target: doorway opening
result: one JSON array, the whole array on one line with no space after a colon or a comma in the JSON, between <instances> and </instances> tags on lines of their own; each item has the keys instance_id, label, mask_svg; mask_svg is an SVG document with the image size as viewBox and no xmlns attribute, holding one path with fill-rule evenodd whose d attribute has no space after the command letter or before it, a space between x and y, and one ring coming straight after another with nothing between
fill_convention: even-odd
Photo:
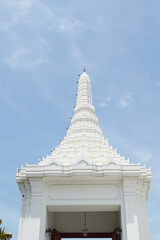
<instances>
[{"instance_id":1,"label":"doorway opening","mask_svg":"<svg viewBox=\"0 0 160 240\"><path fill-rule=\"evenodd\" d=\"M48 222L51 229L53 229L52 234L52 240L67 240L71 239L78 240L84 238L89 238L95 240L95 239L110 240L120 240L120 234L117 234L116 229L121 226L120 225L120 215L119 211L97 211L95 212L90 211L86 212L86 226L88 231L86 236L84 236L83 231L82 231L84 227L85 221L84 214L85 212L49 212L48 215Z\"/></svg>"}]
</instances>

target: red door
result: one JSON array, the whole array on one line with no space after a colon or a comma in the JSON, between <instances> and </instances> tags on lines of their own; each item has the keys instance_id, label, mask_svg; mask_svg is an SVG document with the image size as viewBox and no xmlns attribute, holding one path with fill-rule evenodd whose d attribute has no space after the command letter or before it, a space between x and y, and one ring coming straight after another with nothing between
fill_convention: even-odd
<instances>
[{"instance_id":1,"label":"red door","mask_svg":"<svg viewBox=\"0 0 160 240\"><path fill-rule=\"evenodd\" d=\"M61 240L61 236L60 233L57 232L56 229L53 229L52 236L52 240Z\"/></svg>"},{"instance_id":2,"label":"red door","mask_svg":"<svg viewBox=\"0 0 160 240\"><path fill-rule=\"evenodd\" d=\"M112 235L112 240L118 240L118 234L117 236L116 231L114 231Z\"/></svg>"}]
</instances>

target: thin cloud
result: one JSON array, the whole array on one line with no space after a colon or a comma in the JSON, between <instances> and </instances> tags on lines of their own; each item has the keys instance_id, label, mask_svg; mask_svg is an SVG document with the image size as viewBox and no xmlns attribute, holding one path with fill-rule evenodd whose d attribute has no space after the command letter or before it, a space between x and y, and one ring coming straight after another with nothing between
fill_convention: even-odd
<instances>
[{"instance_id":1,"label":"thin cloud","mask_svg":"<svg viewBox=\"0 0 160 240\"><path fill-rule=\"evenodd\" d=\"M103 108L108 106L111 101L111 97L107 97L107 98L100 97L100 101L98 105L100 108Z\"/></svg>"},{"instance_id":2,"label":"thin cloud","mask_svg":"<svg viewBox=\"0 0 160 240\"><path fill-rule=\"evenodd\" d=\"M38 56L34 56L34 52L26 48L22 47L22 48L16 50L12 55L8 57L7 62L10 67L10 68L15 69L22 69L33 68L43 63L45 63L48 61L44 58L43 57L43 53Z\"/></svg>"},{"instance_id":3,"label":"thin cloud","mask_svg":"<svg viewBox=\"0 0 160 240\"><path fill-rule=\"evenodd\" d=\"M33 5L31 1L32 0L27 0L19 1L21 0L15 1L2 0L3 1L6 8L9 11L8 18L7 20L3 21L0 22L0 29L5 30L10 30L10 28L17 24L19 25L25 22L28 22L27 17L28 13L29 15L30 10Z\"/></svg>"},{"instance_id":4,"label":"thin cloud","mask_svg":"<svg viewBox=\"0 0 160 240\"><path fill-rule=\"evenodd\" d=\"M22 61L21 61L24 56L30 54L30 51L27 49L23 47L19 49L11 55L8 59L8 63L11 68L14 69L18 66L20 66L22 63Z\"/></svg>"},{"instance_id":5,"label":"thin cloud","mask_svg":"<svg viewBox=\"0 0 160 240\"><path fill-rule=\"evenodd\" d=\"M84 57L75 39L73 37L70 42L71 44L71 51L69 53L70 56L75 60L77 65L80 66L84 66L91 67L92 65L91 61L86 61L86 57L85 59L86 56Z\"/></svg>"},{"instance_id":6,"label":"thin cloud","mask_svg":"<svg viewBox=\"0 0 160 240\"><path fill-rule=\"evenodd\" d=\"M123 98L121 98L117 104L118 107L122 108L126 108L130 107L130 106L133 101L133 96L131 95L134 95L130 92L126 92Z\"/></svg>"},{"instance_id":7,"label":"thin cloud","mask_svg":"<svg viewBox=\"0 0 160 240\"><path fill-rule=\"evenodd\" d=\"M122 98L119 102L119 106L124 108L129 106L129 102L127 100L123 99Z\"/></svg>"},{"instance_id":8,"label":"thin cloud","mask_svg":"<svg viewBox=\"0 0 160 240\"><path fill-rule=\"evenodd\" d=\"M72 32L77 29L79 29L83 26L81 22L77 20L76 20L73 22L72 22L68 19L63 19L61 25L60 23L59 30L62 32L66 32L64 33Z\"/></svg>"},{"instance_id":9,"label":"thin cloud","mask_svg":"<svg viewBox=\"0 0 160 240\"><path fill-rule=\"evenodd\" d=\"M62 7L57 8L53 3L50 9L46 4L41 2L38 0L16 0L14 1L2 0L3 2L4 10L6 11L8 18L0 22L0 28L1 34L5 36L9 36L8 41L12 40L12 44L8 44L9 48L6 48L5 55L1 55L1 61L5 62L10 68L18 70L30 68L33 68L41 64L51 61L50 50L54 48L54 44L47 38L48 34L54 35L55 34L64 34L64 35L70 43L71 48L68 54L72 57L79 60L81 64L85 62L83 58L76 39L83 38L83 31L87 25L72 16L67 16L65 9L66 9L67 5Z\"/></svg>"},{"instance_id":10,"label":"thin cloud","mask_svg":"<svg viewBox=\"0 0 160 240\"><path fill-rule=\"evenodd\" d=\"M32 116L30 115L26 112L25 113L24 107L21 107L16 103L11 100L7 97L2 96L2 95L1 93L0 99L10 106L12 108L21 115L29 121L33 121L34 120L30 117Z\"/></svg>"},{"instance_id":11,"label":"thin cloud","mask_svg":"<svg viewBox=\"0 0 160 240\"><path fill-rule=\"evenodd\" d=\"M141 148L143 149L138 149L133 152L133 156L139 161L143 162L147 162L151 160L152 156L152 151L149 149Z\"/></svg>"}]
</instances>

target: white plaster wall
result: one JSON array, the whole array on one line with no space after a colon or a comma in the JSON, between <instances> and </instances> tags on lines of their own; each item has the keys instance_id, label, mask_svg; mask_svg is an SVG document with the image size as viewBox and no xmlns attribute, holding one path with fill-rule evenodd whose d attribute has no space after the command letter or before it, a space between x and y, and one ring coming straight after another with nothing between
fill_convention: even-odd
<instances>
[{"instance_id":1,"label":"white plaster wall","mask_svg":"<svg viewBox=\"0 0 160 240\"><path fill-rule=\"evenodd\" d=\"M31 196L29 190L22 203L22 212L18 240L24 240L28 239L33 240L50 240L45 233L45 231L48 227L52 229L55 228L61 232L81 232L84 225L84 212L87 211L87 226L90 232L112 232L115 228L120 227L122 228L122 240L145 240L150 240L147 213L145 194L141 193L142 189L141 185L137 193L137 178L129 178L123 179L123 183L115 181L107 181L107 183L101 178L97 179L92 181L75 181L75 179L67 179L59 181L54 181L46 182L43 186L41 180L30 180L31 186ZM25 193L27 186L23 192Z\"/></svg>"},{"instance_id":2,"label":"white plaster wall","mask_svg":"<svg viewBox=\"0 0 160 240\"><path fill-rule=\"evenodd\" d=\"M136 202L136 179L134 178L127 178L123 180L124 201L125 209L126 226L127 240L141 240L140 235L140 227L138 223L138 208Z\"/></svg>"},{"instance_id":3,"label":"white plaster wall","mask_svg":"<svg viewBox=\"0 0 160 240\"><path fill-rule=\"evenodd\" d=\"M21 212L20 220L19 224L18 239L19 240L23 239L24 232L25 228L25 215L26 203L26 199L22 197Z\"/></svg>"},{"instance_id":4,"label":"white plaster wall","mask_svg":"<svg viewBox=\"0 0 160 240\"><path fill-rule=\"evenodd\" d=\"M120 185L112 184L76 184L78 185L70 184L63 184L65 185L59 184L60 185L53 184L55 185L50 185L48 188L48 199L56 199L61 200L59 199L64 199L68 200L73 199L79 200L84 199L96 199L96 200L100 199L104 199L108 200L112 199L113 200L118 199L119 195L120 195L119 186Z\"/></svg>"}]
</instances>

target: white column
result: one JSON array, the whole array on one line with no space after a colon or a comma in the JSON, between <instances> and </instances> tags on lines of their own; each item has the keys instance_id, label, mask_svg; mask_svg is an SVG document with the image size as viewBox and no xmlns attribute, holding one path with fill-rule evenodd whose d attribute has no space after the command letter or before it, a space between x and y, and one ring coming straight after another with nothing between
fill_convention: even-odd
<instances>
[{"instance_id":1,"label":"white column","mask_svg":"<svg viewBox=\"0 0 160 240\"><path fill-rule=\"evenodd\" d=\"M138 213L136 203L136 189L137 179L135 178L124 178L123 181L123 188L124 198L125 210L126 222L126 226L127 240L141 240L140 238L138 222Z\"/></svg>"},{"instance_id":2,"label":"white column","mask_svg":"<svg viewBox=\"0 0 160 240\"><path fill-rule=\"evenodd\" d=\"M142 240L146 240L145 235L144 221L143 214L143 207L141 193L142 195L142 190L143 180L137 180L136 193L136 203L137 207L138 219L139 228L140 238Z\"/></svg>"},{"instance_id":3,"label":"white column","mask_svg":"<svg viewBox=\"0 0 160 240\"><path fill-rule=\"evenodd\" d=\"M147 193L148 183L146 182L144 182L142 186L141 193L141 204L142 202L141 206L142 210L143 222L143 226L144 226L143 228L144 232L145 240L150 240L150 236L149 225L148 221L147 206Z\"/></svg>"},{"instance_id":4,"label":"white column","mask_svg":"<svg viewBox=\"0 0 160 240\"><path fill-rule=\"evenodd\" d=\"M24 183L18 183L19 188L22 195L22 200L21 209L21 213L19 225L18 236L18 240L23 240L24 226L25 215L26 203L26 195L25 197L26 189Z\"/></svg>"},{"instance_id":5,"label":"white column","mask_svg":"<svg viewBox=\"0 0 160 240\"><path fill-rule=\"evenodd\" d=\"M49 197L48 194L48 185L44 183L43 188L43 192L42 209L41 221L40 232L40 240L50 240L51 238L50 234L48 233L46 233L46 229L49 228L52 230L53 230L54 220L54 214L53 212L49 212L47 208L47 201Z\"/></svg>"},{"instance_id":6,"label":"white column","mask_svg":"<svg viewBox=\"0 0 160 240\"><path fill-rule=\"evenodd\" d=\"M50 228L52 231L53 229L53 225L54 217L54 213L52 212L46 211L46 220L45 229ZM50 240L51 238L51 232L50 234L48 233L46 234L45 232L45 235L41 235L44 237L39 240Z\"/></svg>"},{"instance_id":7,"label":"white column","mask_svg":"<svg viewBox=\"0 0 160 240\"><path fill-rule=\"evenodd\" d=\"M143 180L137 180L136 194L137 198L136 205L137 205L138 213L138 222L139 226L140 238L142 240L150 240L149 226L148 222L147 209L147 194L148 182L146 182Z\"/></svg>"},{"instance_id":8,"label":"white column","mask_svg":"<svg viewBox=\"0 0 160 240\"><path fill-rule=\"evenodd\" d=\"M30 179L31 189L31 217L29 223L30 221L29 231L29 235L28 239L31 240L39 240L40 238L40 224L41 220L42 204L42 191L43 183L41 179L35 178L34 179Z\"/></svg>"},{"instance_id":9,"label":"white column","mask_svg":"<svg viewBox=\"0 0 160 240\"><path fill-rule=\"evenodd\" d=\"M47 238L48 234L46 234L46 230L48 227L48 213L46 204L47 200L48 189L46 185L43 185L43 191L42 206L42 213L41 217L40 232L40 240L45 240L49 239Z\"/></svg>"},{"instance_id":10,"label":"white column","mask_svg":"<svg viewBox=\"0 0 160 240\"><path fill-rule=\"evenodd\" d=\"M120 226L122 230L121 237L122 240L127 240L126 231L126 224L125 213L125 209L124 196L123 191L123 187L121 184L121 201L120 214L121 220L120 218L121 222L121 226Z\"/></svg>"},{"instance_id":11,"label":"white column","mask_svg":"<svg viewBox=\"0 0 160 240\"><path fill-rule=\"evenodd\" d=\"M26 196L25 194L26 201L25 214L24 225L24 229L23 240L28 240L29 234L30 221L31 211L31 188L30 184L28 180L27 180L23 182L25 183L24 184L26 189Z\"/></svg>"}]
</instances>

